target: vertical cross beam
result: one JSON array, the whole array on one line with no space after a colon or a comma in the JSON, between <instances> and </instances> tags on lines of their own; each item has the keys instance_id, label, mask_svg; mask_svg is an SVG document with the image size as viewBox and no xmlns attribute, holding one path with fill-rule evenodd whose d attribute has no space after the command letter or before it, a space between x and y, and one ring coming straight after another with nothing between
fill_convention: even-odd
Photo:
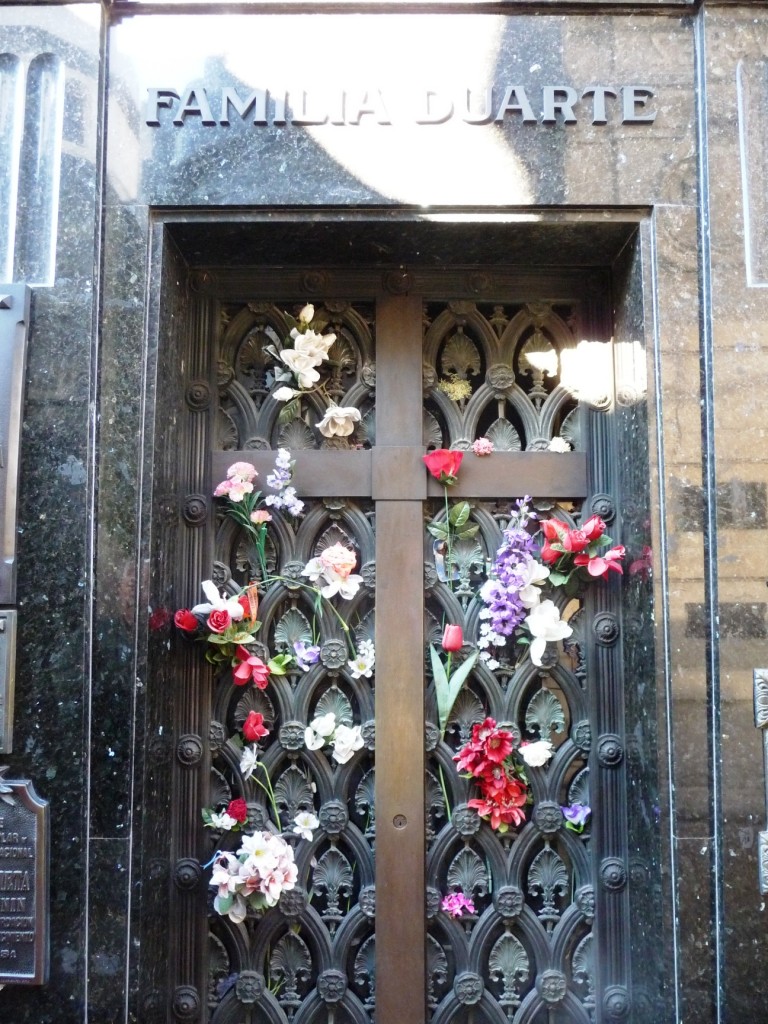
<instances>
[{"instance_id":1,"label":"vertical cross beam","mask_svg":"<svg viewBox=\"0 0 768 1024\"><path fill-rule=\"evenodd\" d=\"M386 498L378 492L374 468L374 494L376 501L377 565L376 578L376 961L376 1016L378 1021L417 1024L424 1019L426 960L425 911L423 619L423 515L421 498ZM396 465L400 449L420 447L423 402L422 379L421 297L381 298L377 310L377 336L390 340L385 350L377 351L377 408L385 413L378 418L376 451L383 457L382 465ZM406 605L391 597L398 595L414 595ZM424 482L423 467L416 469Z\"/></svg>"}]
</instances>

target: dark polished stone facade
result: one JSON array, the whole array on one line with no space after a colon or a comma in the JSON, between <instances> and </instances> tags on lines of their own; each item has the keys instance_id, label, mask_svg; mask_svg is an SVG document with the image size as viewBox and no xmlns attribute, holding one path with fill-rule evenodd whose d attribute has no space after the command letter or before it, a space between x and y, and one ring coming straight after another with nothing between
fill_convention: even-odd
<instances>
[{"instance_id":1,"label":"dark polished stone facade","mask_svg":"<svg viewBox=\"0 0 768 1024\"><path fill-rule=\"evenodd\" d=\"M626 710L633 791L629 799L633 928L648 971L634 980L665 1008L655 1024L718 1024L743 1017L768 1020L766 905L758 884L758 839L766 814L761 737L753 725L752 670L766 665L766 449L761 405L768 371L768 141L768 4L751 0L520 0L503 5L349 11L309 4L301 14L277 3L217 11L216 3L0 4L0 277L33 286L19 496L18 642L12 775L28 777L51 806L51 978L40 988L6 987L0 994L0 1018L22 1024L165 1020L166 891L173 882L163 830L169 816L166 781L175 752L162 666L171 631L161 611L180 603L169 588L180 500L173 450L178 338L187 300L176 282L206 265L235 269L271 260L337 265L456 262L612 268L617 336L630 340L615 370L649 399L625 404L622 431L646 438L651 478L635 482L631 464L621 468L642 506L627 520L653 534L654 621L641 621L648 594L638 591L631 612L639 624L627 652L638 686ZM586 89L598 83L616 92L631 85L652 89L652 123L622 119L622 96L607 94L605 124ZM546 88L575 88L574 123L542 123ZM254 89L268 92L263 125L234 111L228 89L241 101ZM498 121L499 104L512 84L525 89L537 123L511 109ZM492 83L492 119L474 118L483 88ZM428 89L451 115L420 107ZM274 99L291 95L285 121ZM385 108L364 92L380 85ZM168 91L148 109L149 89Z\"/></svg>"}]
</instances>

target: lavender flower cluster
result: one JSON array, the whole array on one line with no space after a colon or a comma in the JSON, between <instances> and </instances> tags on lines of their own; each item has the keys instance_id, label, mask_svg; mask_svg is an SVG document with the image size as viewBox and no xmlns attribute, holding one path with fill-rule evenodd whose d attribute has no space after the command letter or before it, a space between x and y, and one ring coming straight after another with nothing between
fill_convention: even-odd
<instances>
[{"instance_id":1,"label":"lavender flower cluster","mask_svg":"<svg viewBox=\"0 0 768 1024\"><path fill-rule=\"evenodd\" d=\"M478 594L486 606L479 612L480 624L478 646L481 650L480 657L492 671L500 666L487 648L504 646L507 640L523 622L528 614L530 605L525 599L525 589L531 585L536 563L534 555L536 548L533 538L527 533L525 527L530 519L536 518L527 505L529 500L528 495L517 502L517 509L512 514L508 528L504 532L504 542L497 552L491 575Z\"/></svg>"},{"instance_id":2,"label":"lavender flower cluster","mask_svg":"<svg viewBox=\"0 0 768 1024\"><path fill-rule=\"evenodd\" d=\"M268 494L265 499L266 504L277 509L285 509L290 515L297 516L301 514L305 504L297 498L295 487L289 486L292 478L292 462L289 450L280 447L277 454L274 471L266 477L266 483L277 494Z\"/></svg>"}]
</instances>

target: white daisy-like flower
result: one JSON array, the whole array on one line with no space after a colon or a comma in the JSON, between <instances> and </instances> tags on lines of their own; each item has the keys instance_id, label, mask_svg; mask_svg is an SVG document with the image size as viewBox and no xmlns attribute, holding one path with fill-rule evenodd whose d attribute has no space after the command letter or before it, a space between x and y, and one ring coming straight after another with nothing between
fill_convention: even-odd
<instances>
[{"instance_id":1,"label":"white daisy-like flower","mask_svg":"<svg viewBox=\"0 0 768 1024\"><path fill-rule=\"evenodd\" d=\"M319 819L311 812L304 811L298 813L294 819L294 826L292 831L308 841L313 840L313 830L319 827Z\"/></svg>"}]
</instances>

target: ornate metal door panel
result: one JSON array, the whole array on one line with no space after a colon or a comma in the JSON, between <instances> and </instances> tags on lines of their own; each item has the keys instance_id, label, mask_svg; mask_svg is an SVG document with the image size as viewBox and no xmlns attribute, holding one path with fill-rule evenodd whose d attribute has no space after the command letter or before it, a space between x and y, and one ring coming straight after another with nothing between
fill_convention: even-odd
<instances>
[{"instance_id":1,"label":"ornate metal door panel","mask_svg":"<svg viewBox=\"0 0 768 1024\"><path fill-rule=\"evenodd\" d=\"M515 498L530 493L541 508L576 524L583 513L615 518L610 390L610 335L593 274L532 275L498 269L430 272L242 272L202 275L191 323L187 361L188 444L179 461L188 494L177 603L196 602L199 580L210 578L229 591L279 576L260 597L260 652L264 660L302 641L320 646L319 660L305 673L295 666L265 689L235 686L230 672L212 674L195 649L180 649L176 720L178 752L172 828L176 869L170 947L174 1018L232 1024L450 1022L552 1024L626 1018L628 939L621 665L616 644L620 622L617 589L608 585L569 600L564 611L574 631L559 656L553 644L538 668L520 647L497 666L477 662L440 736L426 645L438 643L445 622L460 623L470 645L477 641L481 606L476 596L495 556ZM277 816L288 831L297 811L314 811L321 823L311 842L297 842L298 885L261 916L235 923L204 906L207 878L199 869L228 838L201 828L200 809L246 799L249 824L258 828ZM529 739L550 738L557 750L549 765L529 770L534 802L521 826L501 836L467 807L469 788L452 759L476 723L491 715ZM328 442L314 429L324 410L303 396L299 419L280 425L269 352L289 331L284 315L313 300L335 333L330 390L338 404L359 408L361 420L351 438ZM209 495L233 461L251 461L265 480L282 446L296 457L294 483L307 508L300 519L274 514L263 564L229 517L216 518ZM458 544L448 568L426 528L445 517L441 488L425 474L421 456L427 446L466 449L481 435L495 443L491 459L467 457L452 496L469 500L476 536ZM306 562L337 541L354 550L363 585L339 616L315 604L299 581ZM305 725L328 710L362 728L365 746L343 765L305 746ZM270 733L259 744L275 797L241 770L238 736L249 711L261 713ZM342 617L358 641L375 639L376 663L372 678L350 672ZM589 803L595 824L579 834L566 830L561 806ZM456 921L440 910L441 897L458 889L472 898L475 911ZM603 367L583 375L584 344ZM553 438L566 438L571 451L548 451Z\"/></svg>"}]
</instances>

